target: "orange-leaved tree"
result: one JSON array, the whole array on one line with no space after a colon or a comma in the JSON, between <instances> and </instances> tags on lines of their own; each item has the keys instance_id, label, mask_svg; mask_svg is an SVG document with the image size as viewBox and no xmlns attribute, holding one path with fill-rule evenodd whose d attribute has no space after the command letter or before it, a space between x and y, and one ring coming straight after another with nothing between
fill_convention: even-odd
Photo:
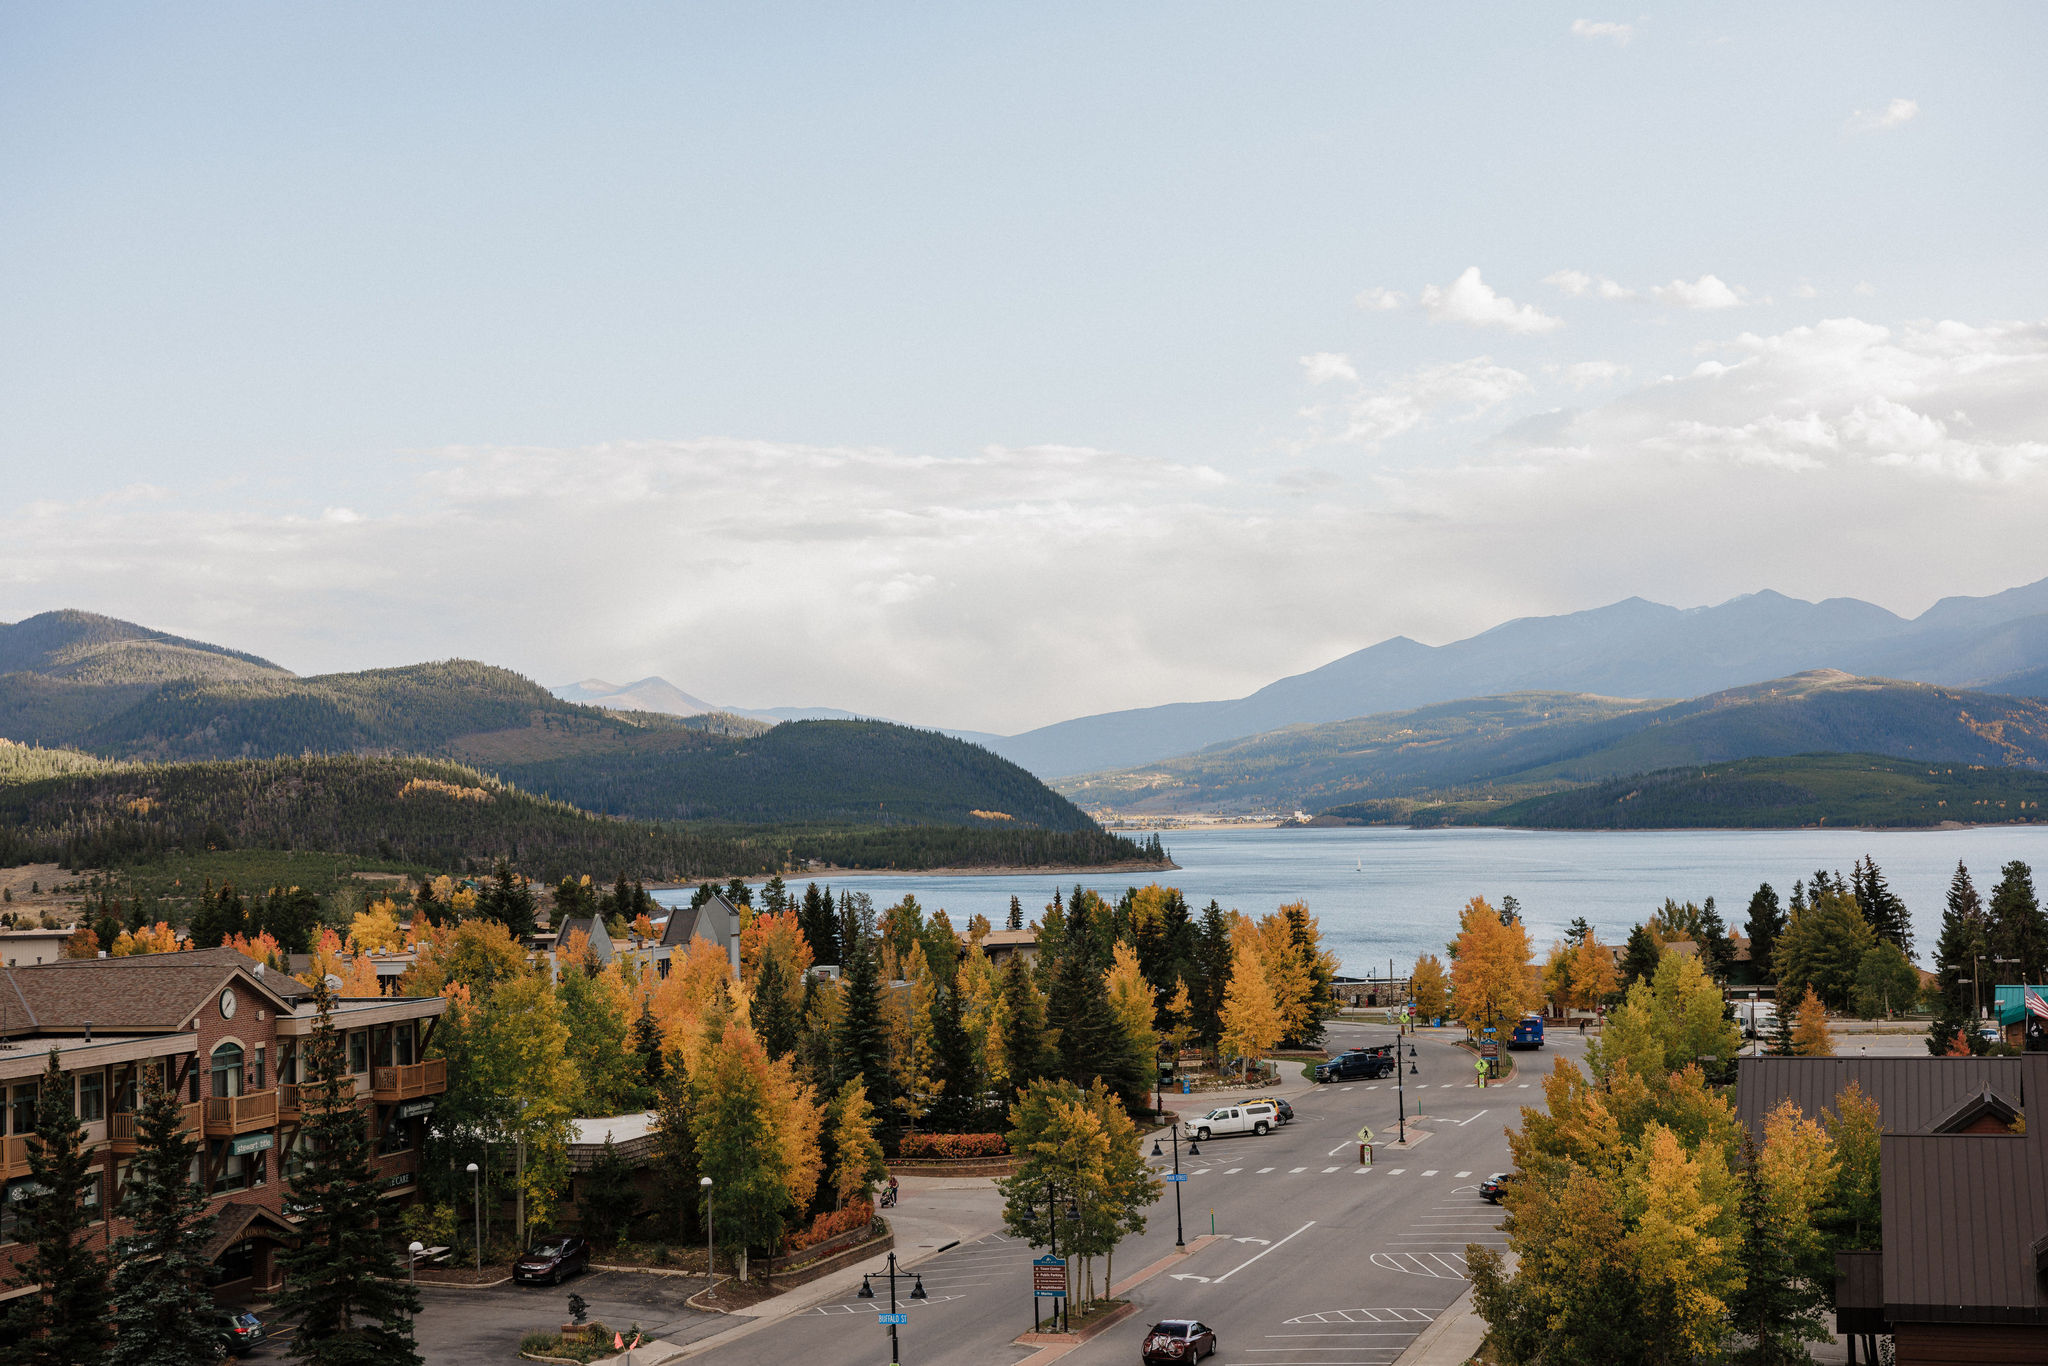
<instances>
[{"instance_id":1,"label":"orange-leaved tree","mask_svg":"<svg viewBox=\"0 0 2048 1366\"><path fill-rule=\"evenodd\" d=\"M1519 920L1504 924L1500 915L1483 897L1474 897L1463 910L1452 970L1456 1018L1474 1035L1489 1025L1505 1028L1538 1003L1539 998L1529 970L1532 956L1528 932Z\"/></svg>"}]
</instances>

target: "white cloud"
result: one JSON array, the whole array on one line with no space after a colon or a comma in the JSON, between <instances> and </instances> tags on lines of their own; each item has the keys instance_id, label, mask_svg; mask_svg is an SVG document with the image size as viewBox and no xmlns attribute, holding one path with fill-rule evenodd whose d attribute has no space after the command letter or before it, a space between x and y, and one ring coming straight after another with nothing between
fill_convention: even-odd
<instances>
[{"instance_id":1,"label":"white cloud","mask_svg":"<svg viewBox=\"0 0 2048 1366\"><path fill-rule=\"evenodd\" d=\"M1920 108L1915 100L1895 96L1880 110L1859 109L1853 112L1848 121L1850 131L1863 132L1885 131L1900 127L1916 118Z\"/></svg>"},{"instance_id":2,"label":"white cloud","mask_svg":"<svg viewBox=\"0 0 2048 1366\"><path fill-rule=\"evenodd\" d=\"M1817 297L1819 292L1811 283L1802 281L1791 290L1792 294L1796 297L1802 299L1812 299Z\"/></svg>"},{"instance_id":3,"label":"white cloud","mask_svg":"<svg viewBox=\"0 0 2048 1366\"><path fill-rule=\"evenodd\" d=\"M1605 39L1624 46L1632 40L1636 30L1632 24L1609 21L1597 21L1581 18L1574 20L1570 31L1574 36L1591 40Z\"/></svg>"},{"instance_id":4,"label":"white cloud","mask_svg":"<svg viewBox=\"0 0 2048 1366\"><path fill-rule=\"evenodd\" d=\"M1355 298L1356 305L1363 310L1372 311L1385 311L1399 309L1405 305L1406 297L1403 293L1381 287L1373 287L1362 291Z\"/></svg>"},{"instance_id":5,"label":"white cloud","mask_svg":"<svg viewBox=\"0 0 2048 1366\"><path fill-rule=\"evenodd\" d=\"M1597 360L1574 363L1564 370L1565 377L1575 388L1582 389L1597 384L1605 384L1626 376L1629 372L1629 366L1610 361Z\"/></svg>"},{"instance_id":6,"label":"white cloud","mask_svg":"<svg viewBox=\"0 0 2048 1366\"><path fill-rule=\"evenodd\" d=\"M1449 321L1475 326L1496 326L1512 332L1528 334L1552 331L1564 325L1561 319L1545 314L1532 305L1518 305L1484 283L1477 266L1468 267L1449 287L1428 286L1421 292L1420 301L1434 321Z\"/></svg>"},{"instance_id":7,"label":"white cloud","mask_svg":"<svg viewBox=\"0 0 2048 1366\"><path fill-rule=\"evenodd\" d=\"M1853 292L1860 297L1873 297L1877 292L1875 286L1867 281L1861 281L1854 287Z\"/></svg>"},{"instance_id":8,"label":"white cloud","mask_svg":"<svg viewBox=\"0 0 2048 1366\"><path fill-rule=\"evenodd\" d=\"M1530 378L1482 356L1355 383L1331 365L1322 422L1332 437L1380 443L1370 462L1334 449L1222 470L1190 461L1054 444L948 453L723 439L625 442L570 448L464 448L389 458L373 475L382 500L365 502L362 470L299 488L300 503L270 506L259 488L180 487L149 497L21 498L0 549L0 620L74 604L254 651L306 672L468 655L516 667L547 682L658 673L701 696L736 705L833 705L920 722L1009 730L1118 706L1235 695L1397 632L1440 643L1519 615L1592 607L1633 593L1685 606L1768 586L1811 598L1845 593L1916 611L1944 592L1987 592L2048 573L2036 525L2048 488L2048 324L1943 322L1896 328L1838 317L1782 332L1727 337L1694 372L1607 392L1623 376L1596 359L1562 369L1600 397L1590 406L1529 416ZM320 510L347 506L359 521L328 521Z\"/></svg>"},{"instance_id":9,"label":"white cloud","mask_svg":"<svg viewBox=\"0 0 2048 1366\"><path fill-rule=\"evenodd\" d=\"M1543 283L1550 284L1569 296L1578 297L1594 294L1603 299L1611 300L1633 298L1636 292L1607 277L1596 277L1575 269L1564 269L1543 278Z\"/></svg>"},{"instance_id":10,"label":"white cloud","mask_svg":"<svg viewBox=\"0 0 2048 1366\"><path fill-rule=\"evenodd\" d=\"M1706 274L1695 281L1675 280L1666 286L1653 287L1649 293L1660 302L1675 307L1699 310L1714 310L1740 306L1744 301L1737 291L1712 274Z\"/></svg>"},{"instance_id":11,"label":"white cloud","mask_svg":"<svg viewBox=\"0 0 2048 1366\"><path fill-rule=\"evenodd\" d=\"M1320 352L1301 357L1300 362L1306 371L1308 382L1317 385L1340 379L1356 383L1358 376L1349 358L1341 353Z\"/></svg>"}]
</instances>

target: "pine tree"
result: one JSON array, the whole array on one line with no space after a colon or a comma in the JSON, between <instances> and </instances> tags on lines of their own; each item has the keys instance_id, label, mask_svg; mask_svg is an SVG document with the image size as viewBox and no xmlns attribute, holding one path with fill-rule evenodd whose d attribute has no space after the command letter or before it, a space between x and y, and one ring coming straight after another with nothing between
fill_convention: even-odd
<instances>
[{"instance_id":1,"label":"pine tree","mask_svg":"<svg viewBox=\"0 0 2048 1366\"><path fill-rule=\"evenodd\" d=\"M666 1067L657 1088L654 1131L656 1160L653 1168L656 1174L655 1204L661 1220L680 1239L694 1239L700 1235L699 1177L695 1137L695 1093L679 1058Z\"/></svg>"},{"instance_id":2,"label":"pine tree","mask_svg":"<svg viewBox=\"0 0 2048 1366\"><path fill-rule=\"evenodd\" d=\"M651 1000L643 999L641 1012L635 1021L632 1034L632 1049L641 1059L640 1068L643 1085L653 1092L660 1088L665 1068L665 1059L662 1030L651 1010Z\"/></svg>"},{"instance_id":3,"label":"pine tree","mask_svg":"<svg viewBox=\"0 0 2048 1366\"><path fill-rule=\"evenodd\" d=\"M1201 913L1190 986L1194 1015L1191 1021L1199 1047L1212 1051L1218 1047L1221 1033L1221 1014L1231 973L1233 959L1228 917L1213 898Z\"/></svg>"},{"instance_id":4,"label":"pine tree","mask_svg":"<svg viewBox=\"0 0 2048 1366\"><path fill-rule=\"evenodd\" d=\"M1912 951L1912 932L1910 915L1902 900L1891 891L1874 859L1866 855L1852 870L1852 894L1876 938L1894 944L1910 959Z\"/></svg>"},{"instance_id":5,"label":"pine tree","mask_svg":"<svg viewBox=\"0 0 2048 1366\"><path fill-rule=\"evenodd\" d=\"M751 1003L751 1019L762 1044L771 1057L782 1057L793 1051L797 1043L800 1023L797 1004L787 970L779 954L764 953L756 971Z\"/></svg>"},{"instance_id":6,"label":"pine tree","mask_svg":"<svg viewBox=\"0 0 2048 1366\"><path fill-rule=\"evenodd\" d=\"M289 1355L313 1366L371 1366L375 1363L421 1366L411 1327L421 1303L379 1227L379 1191L370 1171L371 1146L343 1053L342 1036L333 1028L331 995L324 986L315 989L318 1013L305 1058L309 1083L300 1087L305 1115L301 1140L310 1150L288 1193L300 1223L301 1246L282 1255L286 1286L274 1304L277 1316L299 1324Z\"/></svg>"},{"instance_id":7,"label":"pine tree","mask_svg":"<svg viewBox=\"0 0 2048 1366\"><path fill-rule=\"evenodd\" d=\"M763 889L763 908L770 913L779 913L789 908L790 900L784 880L778 872L771 875Z\"/></svg>"},{"instance_id":8,"label":"pine tree","mask_svg":"<svg viewBox=\"0 0 2048 1366\"><path fill-rule=\"evenodd\" d=\"M583 1185L578 1207L582 1227L598 1247L607 1249L614 1245L639 1213L639 1197L635 1182L635 1167L618 1151L611 1134L607 1132L602 1146Z\"/></svg>"},{"instance_id":9,"label":"pine tree","mask_svg":"<svg viewBox=\"0 0 2048 1366\"><path fill-rule=\"evenodd\" d=\"M932 1025L934 1056L934 1077L940 1087L930 1115L933 1128L947 1132L965 1132L979 1112L985 1082L976 1069L973 1043L965 1026L961 985L957 973L943 985L942 995L932 1005Z\"/></svg>"},{"instance_id":10,"label":"pine tree","mask_svg":"<svg viewBox=\"0 0 2048 1366\"><path fill-rule=\"evenodd\" d=\"M2028 864L2014 859L2001 868L2001 879L1990 896L1988 909L1991 952L1997 958L2018 960L1998 968L1997 980L2036 983L2048 978L2048 921L2039 904Z\"/></svg>"},{"instance_id":11,"label":"pine tree","mask_svg":"<svg viewBox=\"0 0 2048 1366\"><path fill-rule=\"evenodd\" d=\"M95 1366L107 1358L109 1276L104 1258L81 1238L92 1212L83 1202L101 1180L84 1145L85 1129L73 1115L73 1078L62 1072L59 1049L53 1046L39 1086L34 1135L28 1146L30 1181L25 1198L15 1201L18 1239L31 1250L9 1282L13 1287L37 1287L7 1303L0 1325L0 1359L12 1366Z\"/></svg>"},{"instance_id":12,"label":"pine tree","mask_svg":"<svg viewBox=\"0 0 2048 1366\"><path fill-rule=\"evenodd\" d=\"M1019 896L1013 894L1010 899L1010 904L1006 928L1012 931L1022 930L1024 926L1024 915Z\"/></svg>"},{"instance_id":13,"label":"pine tree","mask_svg":"<svg viewBox=\"0 0 2048 1366\"><path fill-rule=\"evenodd\" d=\"M1745 1127L1740 1183L1741 1260L1743 1283L1728 1304L1731 1325L1749 1341L1732 1356L1742 1366L1803 1366L1812 1360L1803 1344L1826 1337L1821 1301L1801 1275L1796 1252L1774 1213L1761 1176L1761 1154L1752 1134Z\"/></svg>"},{"instance_id":14,"label":"pine tree","mask_svg":"<svg viewBox=\"0 0 2048 1366\"><path fill-rule=\"evenodd\" d=\"M1144 1087L1141 1078L1134 1074L1125 1035L1109 1003L1106 987L1091 947L1086 907L1078 901L1070 904L1069 939L1047 1003L1047 1025L1057 1033L1058 1074L1084 1089L1099 1077L1130 1104L1142 1099Z\"/></svg>"},{"instance_id":15,"label":"pine tree","mask_svg":"<svg viewBox=\"0 0 2048 1366\"><path fill-rule=\"evenodd\" d=\"M1762 883L1753 895L1748 905L1746 931L1749 937L1752 969L1758 981L1774 981L1773 965L1776 941L1784 926L1785 919L1778 895L1769 883Z\"/></svg>"},{"instance_id":16,"label":"pine tree","mask_svg":"<svg viewBox=\"0 0 2048 1366\"><path fill-rule=\"evenodd\" d=\"M1293 902L1281 908L1288 927L1291 945L1306 968L1308 979L1305 1024L1289 1042L1298 1047L1320 1047L1326 1036L1325 1021L1337 1013L1333 971L1327 958L1320 952L1319 936L1311 924L1305 903ZM1520 925L1519 906L1510 914L1505 904L1501 914L1503 927Z\"/></svg>"},{"instance_id":17,"label":"pine tree","mask_svg":"<svg viewBox=\"0 0 2048 1366\"><path fill-rule=\"evenodd\" d=\"M182 1131L183 1106L162 1084L160 1071L151 1072L136 1119L137 1146L122 1211L134 1229L115 1243L113 1289L115 1340L109 1366L216 1366L220 1359L219 1342L205 1320L215 1301L206 1286L205 1246L216 1220L205 1214L206 1198L187 1177L198 1145Z\"/></svg>"},{"instance_id":18,"label":"pine tree","mask_svg":"<svg viewBox=\"0 0 2048 1366\"><path fill-rule=\"evenodd\" d=\"M874 944L864 937L848 937L844 949L845 978L842 990L843 1008L835 1039L838 1082L860 1077L871 1098L890 1095L888 1033ZM891 1107L885 1104L881 1107L885 1115Z\"/></svg>"},{"instance_id":19,"label":"pine tree","mask_svg":"<svg viewBox=\"0 0 2048 1366\"><path fill-rule=\"evenodd\" d=\"M1008 1075L1008 1088L1013 1097L1027 1088L1044 1074L1046 1064L1044 1039L1045 1017L1044 1007L1031 973L1019 955L1012 955L1005 969L1000 995L1004 1022L1002 1041L1005 1068Z\"/></svg>"},{"instance_id":20,"label":"pine tree","mask_svg":"<svg viewBox=\"0 0 2048 1366\"><path fill-rule=\"evenodd\" d=\"M492 881L478 898L477 910L480 915L505 924L516 939L527 939L534 933L536 905L535 897L526 879L514 872L507 861L500 859L496 865Z\"/></svg>"},{"instance_id":21,"label":"pine tree","mask_svg":"<svg viewBox=\"0 0 2048 1366\"><path fill-rule=\"evenodd\" d=\"M1817 881L1804 908L1794 912L1778 942L1775 956L1780 994L1811 986L1830 1009L1846 1010L1850 1005L1863 957L1875 940L1854 899L1845 888Z\"/></svg>"},{"instance_id":22,"label":"pine tree","mask_svg":"<svg viewBox=\"0 0 2048 1366\"><path fill-rule=\"evenodd\" d=\"M1626 943L1620 965L1619 990L1624 993L1638 981L1648 981L1653 978L1662 950L1655 937L1647 925L1638 923L1631 931Z\"/></svg>"},{"instance_id":23,"label":"pine tree","mask_svg":"<svg viewBox=\"0 0 2048 1366\"><path fill-rule=\"evenodd\" d=\"M1981 901L1965 865L1959 861L1946 897L1941 932L1937 942L1935 967L1942 1008L1937 1011L1937 1020L1968 1022L1978 998L1974 986L1977 960L1988 952L1988 929Z\"/></svg>"}]
</instances>

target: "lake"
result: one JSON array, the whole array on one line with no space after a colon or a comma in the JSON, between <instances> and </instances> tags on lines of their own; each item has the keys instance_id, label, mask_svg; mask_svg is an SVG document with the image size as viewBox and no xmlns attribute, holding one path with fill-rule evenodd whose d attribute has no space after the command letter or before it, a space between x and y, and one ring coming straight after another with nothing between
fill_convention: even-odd
<instances>
[{"instance_id":1,"label":"lake","mask_svg":"<svg viewBox=\"0 0 2048 1366\"><path fill-rule=\"evenodd\" d=\"M1180 889L1196 910L1213 898L1225 907L1262 915L1293 899L1306 901L1347 975L1386 974L1390 958L1403 976L1420 951L1439 953L1455 934L1459 909L1473 895L1517 897L1539 956L1577 915L1594 924L1603 942L1618 943L1668 896L1683 901L1714 897L1726 922L1738 928L1757 884L1769 881L1787 901L1793 882L1822 867L1847 874L1855 860L1870 854L1913 914L1916 959L1929 965L1949 882L1961 859L1987 899L2005 861L2048 864L2048 826L1934 831L1765 831L1564 832L1379 828L1179 830L1161 833L1180 870L1156 878ZM879 910L912 892L927 911L944 908L961 930L976 912L1001 925L1013 894L1021 897L1029 920L1049 901L1053 888L1081 882L1113 900L1133 880L1130 875L927 876L871 873L836 876L833 889L866 891ZM661 893L663 901L688 900L685 893Z\"/></svg>"}]
</instances>

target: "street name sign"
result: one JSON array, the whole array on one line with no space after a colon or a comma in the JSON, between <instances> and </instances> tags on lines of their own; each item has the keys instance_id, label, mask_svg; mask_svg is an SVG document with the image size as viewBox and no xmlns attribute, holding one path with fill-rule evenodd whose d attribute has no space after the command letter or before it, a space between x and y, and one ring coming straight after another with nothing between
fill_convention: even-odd
<instances>
[{"instance_id":1,"label":"street name sign","mask_svg":"<svg viewBox=\"0 0 2048 1366\"><path fill-rule=\"evenodd\" d=\"M907 1315L902 1313L885 1313L878 1315L878 1326L907 1325Z\"/></svg>"}]
</instances>

